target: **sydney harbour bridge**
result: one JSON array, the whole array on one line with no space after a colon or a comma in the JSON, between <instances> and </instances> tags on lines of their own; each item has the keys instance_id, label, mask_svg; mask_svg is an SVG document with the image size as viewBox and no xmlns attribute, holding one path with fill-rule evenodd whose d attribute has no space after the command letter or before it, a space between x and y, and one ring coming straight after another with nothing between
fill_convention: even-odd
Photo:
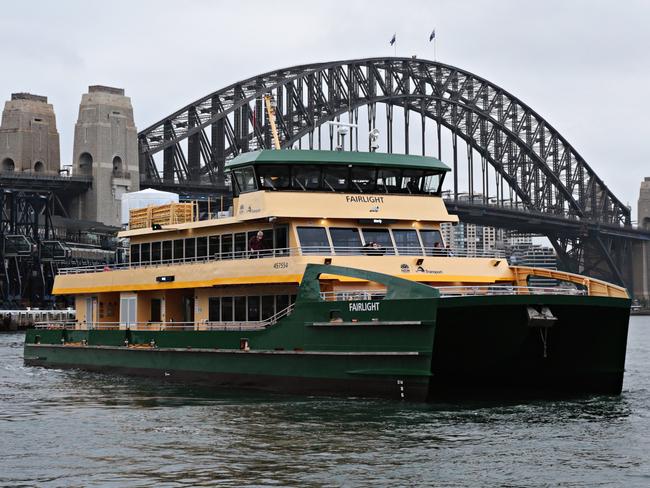
<instances>
[{"instance_id":1,"label":"sydney harbour bridge","mask_svg":"<svg viewBox=\"0 0 650 488\"><path fill-rule=\"evenodd\" d=\"M452 213L458 214L462 221L540 234L549 238L565 270L603 278L631 287L632 245L650 237L646 232L632 228L630 209L619 200L575 148L537 112L501 87L477 75L446 64L414 58L371 58L296 66L261 74L208 94L138 133L142 185L191 193L228 193L224 172L224 162L243 152L272 147L272 136L262 98L269 93L275 98L278 129L282 148L370 150L369 139L363 135L380 126L381 151L433 155L453 166L446 204ZM352 126L349 140L341 142L332 121L342 121Z\"/></svg>"}]
</instances>

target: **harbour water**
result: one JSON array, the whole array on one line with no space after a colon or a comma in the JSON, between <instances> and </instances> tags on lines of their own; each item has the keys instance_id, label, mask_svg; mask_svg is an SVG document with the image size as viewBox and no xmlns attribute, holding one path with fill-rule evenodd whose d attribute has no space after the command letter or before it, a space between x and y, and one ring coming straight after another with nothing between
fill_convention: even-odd
<instances>
[{"instance_id":1,"label":"harbour water","mask_svg":"<svg viewBox=\"0 0 650 488\"><path fill-rule=\"evenodd\" d=\"M0 486L88 487L163 486L551 486L650 486L650 317L632 317L629 339L624 392L620 397L593 397L568 400L473 404L411 404L398 402L287 396L217 391L167 384L145 379L24 367L22 363L22 333L0 334Z\"/></svg>"}]
</instances>

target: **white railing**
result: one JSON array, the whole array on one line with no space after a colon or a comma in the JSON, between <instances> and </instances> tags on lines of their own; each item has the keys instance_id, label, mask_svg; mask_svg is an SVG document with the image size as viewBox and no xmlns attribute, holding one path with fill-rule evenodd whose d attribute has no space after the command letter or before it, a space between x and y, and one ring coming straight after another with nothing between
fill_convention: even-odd
<instances>
[{"instance_id":1,"label":"white railing","mask_svg":"<svg viewBox=\"0 0 650 488\"><path fill-rule=\"evenodd\" d=\"M193 264L225 260L275 258L299 256L396 256L429 257L485 258L496 258L505 259L503 251L458 251L437 247L400 247L394 248L350 247L336 246L332 248L325 246L303 246L291 248L277 248L258 251L238 251L217 253L206 256L171 259L150 260L146 262L110 264L64 268L58 269L58 274L65 275L70 274L91 273L126 269L168 266L183 264Z\"/></svg>"},{"instance_id":2,"label":"white railing","mask_svg":"<svg viewBox=\"0 0 650 488\"><path fill-rule=\"evenodd\" d=\"M496 285L490 285L466 286L434 286L439 292L441 298L476 296L532 295L567 295L578 296L587 294L586 290L581 290L569 287L547 287ZM361 290L329 291L320 293L321 298L326 301L347 301L370 300L380 300L385 298L386 294L386 290Z\"/></svg>"},{"instance_id":3,"label":"white railing","mask_svg":"<svg viewBox=\"0 0 650 488\"><path fill-rule=\"evenodd\" d=\"M87 322L65 321L54 321L38 322L34 324L36 329L93 330L121 330L144 331L160 331L165 330L169 331L220 330L252 330L263 329L275 324L281 319L291 314L295 304L291 304L290 306L278 312L272 316L266 319L257 321L228 321L218 322L214 321L186 322L136 322L132 323L116 322Z\"/></svg>"}]
</instances>

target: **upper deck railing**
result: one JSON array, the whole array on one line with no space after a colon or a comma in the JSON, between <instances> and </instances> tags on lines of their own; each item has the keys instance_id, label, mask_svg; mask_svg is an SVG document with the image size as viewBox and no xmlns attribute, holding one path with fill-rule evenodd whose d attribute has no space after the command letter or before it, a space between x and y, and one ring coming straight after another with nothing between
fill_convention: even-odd
<instances>
[{"instance_id":1,"label":"upper deck railing","mask_svg":"<svg viewBox=\"0 0 650 488\"><path fill-rule=\"evenodd\" d=\"M301 256L390 256L476 258L496 258L505 259L505 254L501 251L471 251L463 250L459 251L438 247L400 246L394 247L348 247L336 246L332 249L328 246L302 246L291 248L278 248L255 251L237 251L216 253L209 256L183 258L133 263L128 263L61 268L58 273L64 275L141 268L146 268L187 264L193 264L227 260L277 258Z\"/></svg>"}]
</instances>

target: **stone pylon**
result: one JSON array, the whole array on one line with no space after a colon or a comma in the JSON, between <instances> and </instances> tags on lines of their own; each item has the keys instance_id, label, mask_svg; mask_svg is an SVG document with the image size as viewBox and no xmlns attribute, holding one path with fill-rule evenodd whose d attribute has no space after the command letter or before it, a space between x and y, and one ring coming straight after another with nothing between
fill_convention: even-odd
<instances>
[{"instance_id":1,"label":"stone pylon","mask_svg":"<svg viewBox=\"0 0 650 488\"><path fill-rule=\"evenodd\" d=\"M634 294L635 298L642 299L646 301L650 301L650 243L646 242L640 242L635 244L633 251L633 272ZM645 230L650 230L650 177L646 177L641 183L637 217L638 227Z\"/></svg>"},{"instance_id":2,"label":"stone pylon","mask_svg":"<svg viewBox=\"0 0 650 488\"><path fill-rule=\"evenodd\" d=\"M80 199L75 213L78 218L96 221L109 225L120 226L121 195L128 191L137 191L139 187L139 170L137 140L137 135L130 98L126 97L123 89L101 86L90 86L88 92L82 95L78 120L75 126L73 157L73 174L84 176L92 176L92 186Z\"/></svg>"},{"instance_id":3,"label":"stone pylon","mask_svg":"<svg viewBox=\"0 0 650 488\"><path fill-rule=\"evenodd\" d=\"M58 175L60 168L60 155L59 138L53 106L47 103L47 97L25 93L15 93L11 95L11 100L6 102L2 115L2 121L0 125L0 172L15 172L41 174Z\"/></svg>"}]
</instances>

